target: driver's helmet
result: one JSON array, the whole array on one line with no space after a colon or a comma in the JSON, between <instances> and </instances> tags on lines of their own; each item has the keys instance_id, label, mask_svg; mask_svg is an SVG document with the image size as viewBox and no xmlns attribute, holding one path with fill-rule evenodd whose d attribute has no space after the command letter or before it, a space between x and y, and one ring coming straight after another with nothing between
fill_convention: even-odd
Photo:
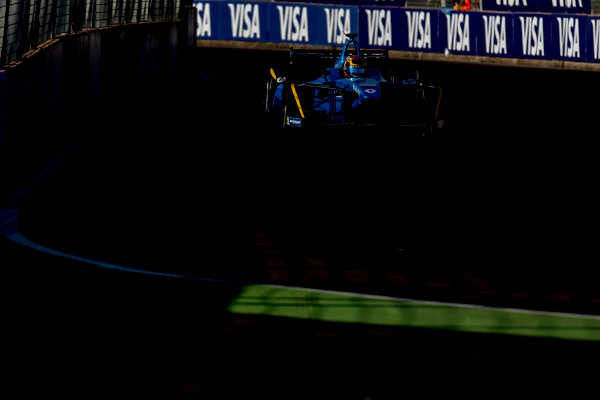
<instances>
[{"instance_id":1,"label":"driver's helmet","mask_svg":"<svg viewBox=\"0 0 600 400\"><path fill-rule=\"evenodd\" d=\"M365 72L366 64L363 58L353 55L352 56L348 56L344 64L344 69L347 75L354 76L362 76Z\"/></svg>"}]
</instances>

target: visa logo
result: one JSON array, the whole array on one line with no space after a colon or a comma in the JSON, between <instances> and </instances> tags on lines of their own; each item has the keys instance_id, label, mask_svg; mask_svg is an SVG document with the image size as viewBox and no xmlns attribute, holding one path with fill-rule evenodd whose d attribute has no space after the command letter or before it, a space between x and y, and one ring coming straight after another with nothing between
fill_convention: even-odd
<instances>
[{"instance_id":1,"label":"visa logo","mask_svg":"<svg viewBox=\"0 0 600 400\"><path fill-rule=\"evenodd\" d=\"M260 25L259 8L258 4L242 3L228 3L227 5L230 11L232 35L235 39L239 37L244 39L253 38L260 39Z\"/></svg>"},{"instance_id":2,"label":"visa logo","mask_svg":"<svg viewBox=\"0 0 600 400\"><path fill-rule=\"evenodd\" d=\"M491 54L507 54L506 29L506 20L505 16L497 15L483 15L485 39L485 43L486 53Z\"/></svg>"},{"instance_id":3,"label":"visa logo","mask_svg":"<svg viewBox=\"0 0 600 400\"><path fill-rule=\"evenodd\" d=\"M431 21L429 12L419 11L405 11L407 19L408 37L408 45L410 48L425 49L431 49Z\"/></svg>"},{"instance_id":4,"label":"visa logo","mask_svg":"<svg viewBox=\"0 0 600 400\"><path fill-rule=\"evenodd\" d=\"M279 13L280 27L281 40L297 42L302 41L308 42L309 38L308 26L307 7L291 6L285 6L277 5L276 7Z\"/></svg>"},{"instance_id":5,"label":"visa logo","mask_svg":"<svg viewBox=\"0 0 600 400\"><path fill-rule=\"evenodd\" d=\"M579 18L572 18L556 17L558 23L559 43L559 52L561 57L580 57L580 48L579 25Z\"/></svg>"},{"instance_id":6,"label":"visa logo","mask_svg":"<svg viewBox=\"0 0 600 400\"><path fill-rule=\"evenodd\" d=\"M520 0L496 0L496 5L500 5L507 6L507 5L511 7L515 6L519 7L521 4L520 5ZM522 0L522 4L523 6L527 6L527 0ZM552 0L554 1L556 0Z\"/></svg>"},{"instance_id":7,"label":"visa logo","mask_svg":"<svg viewBox=\"0 0 600 400\"><path fill-rule=\"evenodd\" d=\"M367 15L368 41L368 45L385 46L392 46L392 37L391 14L390 10L378 9L364 9Z\"/></svg>"},{"instance_id":8,"label":"visa logo","mask_svg":"<svg viewBox=\"0 0 600 400\"><path fill-rule=\"evenodd\" d=\"M194 4L197 11L196 18L197 23L196 32L196 37L211 37L211 24L210 7L210 3L202 3L198 2Z\"/></svg>"},{"instance_id":9,"label":"visa logo","mask_svg":"<svg viewBox=\"0 0 600 400\"><path fill-rule=\"evenodd\" d=\"M351 13L350 9L338 8L328 8L324 8L326 21L327 43L334 44L344 44L346 39L345 37L345 33L353 32L351 25Z\"/></svg>"},{"instance_id":10,"label":"visa logo","mask_svg":"<svg viewBox=\"0 0 600 400\"><path fill-rule=\"evenodd\" d=\"M463 13L454 13L446 15L447 25L447 49L453 51L470 51L470 37L469 14Z\"/></svg>"},{"instance_id":11,"label":"visa logo","mask_svg":"<svg viewBox=\"0 0 600 400\"><path fill-rule=\"evenodd\" d=\"M544 56L544 37L543 18L539 18L536 16L520 16L519 19L521 23L522 54L528 56Z\"/></svg>"},{"instance_id":12,"label":"visa logo","mask_svg":"<svg viewBox=\"0 0 600 400\"><path fill-rule=\"evenodd\" d=\"M556 8L557 6L563 8L574 8L578 7L581 8L583 7L582 0L552 0L552 7Z\"/></svg>"},{"instance_id":13,"label":"visa logo","mask_svg":"<svg viewBox=\"0 0 600 400\"><path fill-rule=\"evenodd\" d=\"M590 19L592 30L593 49L594 59L599 59L600 57L600 20L596 19Z\"/></svg>"}]
</instances>

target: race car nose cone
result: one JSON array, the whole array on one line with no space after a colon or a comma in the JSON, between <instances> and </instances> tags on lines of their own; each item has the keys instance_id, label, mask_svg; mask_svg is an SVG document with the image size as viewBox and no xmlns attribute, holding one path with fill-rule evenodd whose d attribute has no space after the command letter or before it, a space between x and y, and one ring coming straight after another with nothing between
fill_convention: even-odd
<instances>
[{"instance_id":1,"label":"race car nose cone","mask_svg":"<svg viewBox=\"0 0 600 400\"><path fill-rule=\"evenodd\" d=\"M353 89L356 94L362 99L373 98L380 98L380 89L378 83L371 81L366 80L359 80L353 81Z\"/></svg>"}]
</instances>

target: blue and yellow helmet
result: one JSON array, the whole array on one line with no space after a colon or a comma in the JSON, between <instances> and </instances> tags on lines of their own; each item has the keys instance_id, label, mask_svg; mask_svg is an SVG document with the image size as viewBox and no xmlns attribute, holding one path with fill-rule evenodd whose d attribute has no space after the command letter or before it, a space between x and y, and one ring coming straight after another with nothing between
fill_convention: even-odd
<instances>
[{"instance_id":1,"label":"blue and yellow helmet","mask_svg":"<svg viewBox=\"0 0 600 400\"><path fill-rule=\"evenodd\" d=\"M352 55L347 57L344 65L346 73L352 76L361 76L365 73L366 63L362 57Z\"/></svg>"}]
</instances>

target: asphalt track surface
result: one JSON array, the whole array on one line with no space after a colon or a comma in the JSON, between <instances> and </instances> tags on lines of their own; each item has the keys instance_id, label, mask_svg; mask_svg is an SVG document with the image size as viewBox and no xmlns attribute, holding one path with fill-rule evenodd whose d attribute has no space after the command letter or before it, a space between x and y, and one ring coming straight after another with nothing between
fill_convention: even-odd
<instances>
[{"instance_id":1,"label":"asphalt track surface","mask_svg":"<svg viewBox=\"0 0 600 400\"><path fill-rule=\"evenodd\" d=\"M40 252L0 238L9 314L7 351L11 365L10 386L26 397L54 394L80 398L396 398L403 395L483 397L552 394L583 396L598 393L598 342L400 326L356 324L228 311L247 285L261 283L455 303L594 315L600 315L597 176L600 156L592 95L598 92L598 78L592 73L426 63L398 63L397 69L419 68L422 77L444 86L443 114L449 130L434 138L392 137L374 132L284 132L267 128L260 114L266 68L285 59L285 53L199 49L186 61L188 68L173 85L150 87L111 98L94 124L84 117L78 121L76 144L64 143L39 161L39 170L49 173L38 185L28 186L18 216L18 231L37 245L97 262L90 263ZM98 263L193 278L146 275L102 267ZM2 204L11 204L8 193Z\"/></svg>"}]
</instances>

